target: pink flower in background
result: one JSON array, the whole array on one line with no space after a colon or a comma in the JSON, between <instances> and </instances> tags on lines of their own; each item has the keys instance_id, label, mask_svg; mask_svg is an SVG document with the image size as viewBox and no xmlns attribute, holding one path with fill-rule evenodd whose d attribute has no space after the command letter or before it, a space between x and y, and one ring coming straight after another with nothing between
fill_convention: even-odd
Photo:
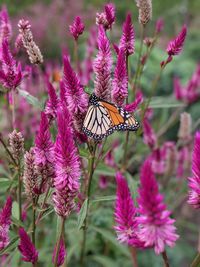
<instances>
[{"instance_id":1,"label":"pink flower in background","mask_svg":"<svg viewBox=\"0 0 200 267\"><path fill-rule=\"evenodd\" d=\"M67 109L64 107L58 110L57 117L58 128L58 132L55 145L55 160L56 164L55 167L56 175L54 180L55 192L53 196L53 200L55 208L56 213L60 216L67 217L75 207L74 198L77 196L80 184L79 183L79 179L81 174L80 171L80 165L77 148L75 146L71 123L70 115Z\"/></svg>"},{"instance_id":2,"label":"pink flower in background","mask_svg":"<svg viewBox=\"0 0 200 267\"><path fill-rule=\"evenodd\" d=\"M163 151L161 148L157 148L153 150L151 155L149 159L151 160L152 164L152 171L156 174L164 174L165 170L165 154L164 156Z\"/></svg>"},{"instance_id":3,"label":"pink flower in background","mask_svg":"<svg viewBox=\"0 0 200 267\"><path fill-rule=\"evenodd\" d=\"M191 163L191 152L189 146L185 146L181 148L180 148L177 155L177 168L176 172L177 178L185 178L187 174L187 172Z\"/></svg>"},{"instance_id":4,"label":"pink flower in background","mask_svg":"<svg viewBox=\"0 0 200 267\"><path fill-rule=\"evenodd\" d=\"M24 229L25 228L20 228L19 231L20 242L18 246L18 248L22 256L22 260L26 262L32 262L30 263L35 264L37 262L38 258L38 252L35 247L31 241L30 237L28 235Z\"/></svg>"},{"instance_id":5,"label":"pink flower in background","mask_svg":"<svg viewBox=\"0 0 200 267\"><path fill-rule=\"evenodd\" d=\"M47 116L48 116L50 120L55 118L56 117L56 113L58 106L59 102L55 89L51 83L50 83L48 79L47 78L46 82L48 90L48 94L49 98L48 99L45 107L45 111L44 111Z\"/></svg>"},{"instance_id":6,"label":"pink flower in background","mask_svg":"<svg viewBox=\"0 0 200 267\"><path fill-rule=\"evenodd\" d=\"M133 201L130 190L129 191L128 185L125 179L119 171L116 175L117 189L115 207L115 214L114 212L116 226L114 228L116 231L118 238L119 242L124 242L130 245L138 247L143 247L143 243L139 240L138 231L139 229L136 216L136 208Z\"/></svg>"},{"instance_id":7,"label":"pink flower in background","mask_svg":"<svg viewBox=\"0 0 200 267\"><path fill-rule=\"evenodd\" d=\"M66 255L66 251L64 241L62 237L60 244L60 246L58 256L57 264L56 266L58 267L62 265L63 265ZM54 265L55 263L56 249L57 245L56 243L53 253L52 261Z\"/></svg>"},{"instance_id":8,"label":"pink flower in background","mask_svg":"<svg viewBox=\"0 0 200 267\"><path fill-rule=\"evenodd\" d=\"M111 77L112 61L110 45L109 41L106 35L105 31L102 26L99 26L98 41L98 47L99 51L94 61L93 67L95 75L96 75L95 84L95 88L94 90L96 95L107 101L111 101Z\"/></svg>"},{"instance_id":9,"label":"pink flower in background","mask_svg":"<svg viewBox=\"0 0 200 267\"><path fill-rule=\"evenodd\" d=\"M99 187L102 189L106 189L108 186L108 177L104 175L101 175L99 178Z\"/></svg>"},{"instance_id":10,"label":"pink flower in background","mask_svg":"<svg viewBox=\"0 0 200 267\"><path fill-rule=\"evenodd\" d=\"M0 250L1 250L7 246L9 242L9 237L8 232L9 234L9 228L11 224L11 217L12 205L12 201L11 197L8 197L5 204L0 213Z\"/></svg>"},{"instance_id":11,"label":"pink flower in background","mask_svg":"<svg viewBox=\"0 0 200 267\"><path fill-rule=\"evenodd\" d=\"M124 109L129 112L131 113L136 111L141 103L143 102L143 96L142 92L138 90L136 93L135 100L131 103L126 105Z\"/></svg>"},{"instance_id":12,"label":"pink flower in background","mask_svg":"<svg viewBox=\"0 0 200 267\"><path fill-rule=\"evenodd\" d=\"M155 133L154 130L149 122L149 121L145 115L145 117L143 121L143 133L144 143L146 144L152 149L156 146L157 142L157 138Z\"/></svg>"},{"instance_id":13,"label":"pink flower in background","mask_svg":"<svg viewBox=\"0 0 200 267\"><path fill-rule=\"evenodd\" d=\"M176 78L175 76L173 84L174 88L173 86L174 90L174 94L177 100L181 100L185 99L185 91L181 85L180 80L177 76Z\"/></svg>"},{"instance_id":14,"label":"pink flower in background","mask_svg":"<svg viewBox=\"0 0 200 267\"><path fill-rule=\"evenodd\" d=\"M84 31L85 26L84 24L79 16L77 16L74 20L72 25L69 26L70 32L72 36L73 36L75 40L78 40L80 34L81 35Z\"/></svg>"},{"instance_id":15,"label":"pink flower in background","mask_svg":"<svg viewBox=\"0 0 200 267\"><path fill-rule=\"evenodd\" d=\"M12 34L12 29L10 21L7 10L6 6L3 6L0 12L0 46L5 38L7 40L9 41Z\"/></svg>"},{"instance_id":16,"label":"pink flower in background","mask_svg":"<svg viewBox=\"0 0 200 267\"><path fill-rule=\"evenodd\" d=\"M189 196L188 203L197 209L200 208L200 131L198 131L197 133L196 131L195 138L193 151L192 160L192 176L188 178Z\"/></svg>"},{"instance_id":17,"label":"pink flower in background","mask_svg":"<svg viewBox=\"0 0 200 267\"><path fill-rule=\"evenodd\" d=\"M156 179L153 173L150 161L145 161L142 167L140 175L140 186L138 192L139 196L138 197L139 210L140 216L136 218L140 226L139 234L138 234L140 238L144 243L146 247L153 247L157 255L164 252L166 245L173 247L179 236L175 233L176 229L174 225L175 220L170 218L171 212L167 210L166 206L163 201L163 196L159 193L158 186Z\"/></svg>"},{"instance_id":18,"label":"pink flower in background","mask_svg":"<svg viewBox=\"0 0 200 267\"><path fill-rule=\"evenodd\" d=\"M16 62L11 53L9 49L9 47L8 43L6 39L4 39L2 43L1 55L1 59L0 78L0 84L1 84L8 89L15 89L20 83L22 79L22 75L21 64Z\"/></svg>"},{"instance_id":19,"label":"pink flower in background","mask_svg":"<svg viewBox=\"0 0 200 267\"><path fill-rule=\"evenodd\" d=\"M164 22L163 18L159 18L156 22L155 28L156 34L158 34L163 30L164 26Z\"/></svg>"},{"instance_id":20,"label":"pink flower in background","mask_svg":"<svg viewBox=\"0 0 200 267\"><path fill-rule=\"evenodd\" d=\"M114 4L110 3L104 6L104 12L101 13L97 13L96 16L96 23L97 25L101 25L103 26L105 30L111 29L113 24L114 24L115 20L115 8Z\"/></svg>"},{"instance_id":21,"label":"pink flower in background","mask_svg":"<svg viewBox=\"0 0 200 267\"><path fill-rule=\"evenodd\" d=\"M135 37L134 28L132 22L131 14L129 13L127 16L125 21L123 25L123 31L122 36L120 40L119 47L119 49L124 49L125 52L127 56L128 56L134 53L134 45Z\"/></svg>"},{"instance_id":22,"label":"pink flower in background","mask_svg":"<svg viewBox=\"0 0 200 267\"><path fill-rule=\"evenodd\" d=\"M169 56L174 56L180 54L183 48L183 47L185 40L187 32L187 29L185 25L184 25L181 31L176 38L170 41L167 47L167 52Z\"/></svg>"},{"instance_id":23,"label":"pink flower in background","mask_svg":"<svg viewBox=\"0 0 200 267\"><path fill-rule=\"evenodd\" d=\"M126 67L126 63L125 54L123 49L120 49L119 53L118 54L117 61L114 73L114 76L112 90L112 98L113 102L120 106L123 106L124 102L126 99L128 95L128 77Z\"/></svg>"}]
</instances>

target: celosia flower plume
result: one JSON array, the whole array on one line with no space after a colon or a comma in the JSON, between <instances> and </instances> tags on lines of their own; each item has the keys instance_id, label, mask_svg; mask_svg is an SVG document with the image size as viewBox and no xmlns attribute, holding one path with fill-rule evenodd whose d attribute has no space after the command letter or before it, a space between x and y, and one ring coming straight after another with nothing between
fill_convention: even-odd
<instances>
[{"instance_id":1,"label":"celosia flower plume","mask_svg":"<svg viewBox=\"0 0 200 267\"><path fill-rule=\"evenodd\" d=\"M104 10L105 11L101 13L97 13L96 16L96 23L97 25L101 25L103 26L105 30L111 29L113 24L114 24L115 20L115 8L114 4L110 3L106 5L105 4Z\"/></svg>"},{"instance_id":2,"label":"celosia flower plume","mask_svg":"<svg viewBox=\"0 0 200 267\"><path fill-rule=\"evenodd\" d=\"M157 140L156 134L155 134L154 130L148 120L146 116L143 121L143 133L144 143L146 144L152 149L156 146Z\"/></svg>"},{"instance_id":3,"label":"celosia flower plume","mask_svg":"<svg viewBox=\"0 0 200 267\"><path fill-rule=\"evenodd\" d=\"M175 220L170 218L171 212L167 210L167 208L163 201L163 196L159 192L158 185L155 177L153 173L150 161L146 161L143 165L141 170L140 179L141 184L138 191L139 195L138 199L139 209L140 216L138 218L138 222L140 225L140 230L139 237L144 243L146 247L153 247L157 255L165 251L166 245L173 247L178 237L176 233L176 228L174 225Z\"/></svg>"},{"instance_id":4,"label":"celosia flower plume","mask_svg":"<svg viewBox=\"0 0 200 267\"><path fill-rule=\"evenodd\" d=\"M0 14L0 45L1 45L4 39L9 40L11 36L12 32L12 29L10 21L7 10L7 9L5 6L1 9Z\"/></svg>"},{"instance_id":5,"label":"celosia flower plume","mask_svg":"<svg viewBox=\"0 0 200 267\"><path fill-rule=\"evenodd\" d=\"M9 134L9 143L11 148L12 154L15 160L20 160L20 159L22 156L24 152L24 140L23 136L21 132L17 132L15 129L13 132Z\"/></svg>"},{"instance_id":6,"label":"celosia flower plume","mask_svg":"<svg viewBox=\"0 0 200 267\"><path fill-rule=\"evenodd\" d=\"M66 255L66 251L64 241L62 237L60 244L58 255L57 263L57 267L61 266L62 265L63 265ZM55 264L55 260L56 252L57 244L56 243L53 253L52 261L54 265Z\"/></svg>"},{"instance_id":7,"label":"celosia flower plume","mask_svg":"<svg viewBox=\"0 0 200 267\"><path fill-rule=\"evenodd\" d=\"M180 54L183 48L183 47L185 40L187 32L187 29L185 25L184 25L181 31L175 39L170 41L167 47L167 52L169 56L174 56Z\"/></svg>"},{"instance_id":8,"label":"celosia flower plume","mask_svg":"<svg viewBox=\"0 0 200 267\"><path fill-rule=\"evenodd\" d=\"M48 90L48 95L49 97L46 104L45 109L45 113L49 118L50 120L55 118L56 117L56 113L58 106L59 102L55 89L51 83L50 83L48 79L47 78L46 82Z\"/></svg>"},{"instance_id":9,"label":"celosia flower plume","mask_svg":"<svg viewBox=\"0 0 200 267\"><path fill-rule=\"evenodd\" d=\"M72 25L69 26L70 32L76 41L77 39L78 41L79 35L80 35L84 32L84 28L85 28L84 24L79 16L77 16L74 20Z\"/></svg>"},{"instance_id":10,"label":"celosia flower plume","mask_svg":"<svg viewBox=\"0 0 200 267\"><path fill-rule=\"evenodd\" d=\"M138 16L139 23L145 26L149 21L152 17L152 1L150 0L136 0L136 3L139 10L139 18Z\"/></svg>"},{"instance_id":11,"label":"celosia flower plume","mask_svg":"<svg viewBox=\"0 0 200 267\"><path fill-rule=\"evenodd\" d=\"M143 101L143 96L142 92L138 90L136 93L135 99L132 103L128 104L125 106L125 110L131 113L136 111L139 106Z\"/></svg>"},{"instance_id":12,"label":"celosia flower plume","mask_svg":"<svg viewBox=\"0 0 200 267\"><path fill-rule=\"evenodd\" d=\"M9 228L11 224L11 217L12 205L12 201L11 197L8 197L5 204L0 213L0 250L4 248L8 245L9 241L9 237L8 232L9 234Z\"/></svg>"}]
</instances>

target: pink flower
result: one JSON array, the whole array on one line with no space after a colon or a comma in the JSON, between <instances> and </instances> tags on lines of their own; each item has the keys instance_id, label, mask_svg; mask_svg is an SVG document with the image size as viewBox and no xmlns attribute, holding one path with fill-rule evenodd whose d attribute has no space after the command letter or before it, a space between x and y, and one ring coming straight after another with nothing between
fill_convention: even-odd
<instances>
[{"instance_id":1,"label":"pink flower","mask_svg":"<svg viewBox=\"0 0 200 267\"><path fill-rule=\"evenodd\" d=\"M162 31L164 27L164 23L163 18L159 18L156 22L156 24L155 28L156 34L158 34Z\"/></svg>"},{"instance_id":2,"label":"pink flower","mask_svg":"<svg viewBox=\"0 0 200 267\"><path fill-rule=\"evenodd\" d=\"M144 143L146 144L152 149L156 146L157 140L156 134L155 134L154 130L149 122L149 120L145 117L143 121L143 133Z\"/></svg>"},{"instance_id":3,"label":"pink flower","mask_svg":"<svg viewBox=\"0 0 200 267\"><path fill-rule=\"evenodd\" d=\"M104 175L101 175L99 178L99 187L102 189L106 189L108 186L108 177Z\"/></svg>"},{"instance_id":4,"label":"pink flower","mask_svg":"<svg viewBox=\"0 0 200 267\"><path fill-rule=\"evenodd\" d=\"M122 36L120 40L119 49L124 49L125 52L127 56L133 54L134 52L134 45L135 37L134 28L132 22L131 14L129 12L128 14L125 21L123 25L123 31Z\"/></svg>"},{"instance_id":5,"label":"pink flower","mask_svg":"<svg viewBox=\"0 0 200 267\"><path fill-rule=\"evenodd\" d=\"M49 118L50 119L54 119L56 117L56 113L58 106L59 102L58 98L56 94L55 88L53 86L49 81L48 78L46 81L47 85L49 98L46 104L45 109L45 113Z\"/></svg>"},{"instance_id":6,"label":"pink flower","mask_svg":"<svg viewBox=\"0 0 200 267\"><path fill-rule=\"evenodd\" d=\"M136 94L135 100L131 103L126 105L125 108L125 110L131 113L136 111L138 107L143 101L143 96L142 92L138 90Z\"/></svg>"},{"instance_id":7,"label":"pink flower","mask_svg":"<svg viewBox=\"0 0 200 267\"><path fill-rule=\"evenodd\" d=\"M174 86L174 94L177 100L183 100L185 98L185 94L183 93L185 93L180 83L180 79L177 77L175 77L174 80L173 84Z\"/></svg>"},{"instance_id":8,"label":"pink flower","mask_svg":"<svg viewBox=\"0 0 200 267\"><path fill-rule=\"evenodd\" d=\"M77 39L78 41L79 35L81 35L83 33L85 26L80 17L78 16L76 17L75 18L72 25L69 26L70 32L76 41Z\"/></svg>"},{"instance_id":9,"label":"pink flower","mask_svg":"<svg viewBox=\"0 0 200 267\"><path fill-rule=\"evenodd\" d=\"M198 131L197 133L196 131L195 137L193 153L192 160L192 177L190 177L188 178L189 182L188 184L189 190L189 196L188 203L197 209L200 208L200 131Z\"/></svg>"},{"instance_id":10,"label":"pink flower","mask_svg":"<svg viewBox=\"0 0 200 267\"><path fill-rule=\"evenodd\" d=\"M167 47L167 52L169 56L172 56L180 54L183 48L184 42L186 37L187 31L187 29L185 25L184 25L181 31L175 39L170 41Z\"/></svg>"},{"instance_id":11,"label":"pink flower","mask_svg":"<svg viewBox=\"0 0 200 267\"><path fill-rule=\"evenodd\" d=\"M32 262L30 263L35 264L37 262L38 258L38 252L33 244L30 239L30 238L24 229L25 228L20 228L19 231L20 242L18 246L18 248L19 250L22 255L22 260L26 262Z\"/></svg>"},{"instance_id":12,"label":"pink flower","mask_svg":"<svg viewBox=\"0 0 200 267\"><path fill-rule=\"evenodd\" d=\"M178 152L177 159L177 168L176 172L177 178L184 178L186 176L186 172L189 168L188 167L190 166L191 162L191 152L188 146L186 146L182 147Z\"/></svg>"},{"instance_id":13,"label":"pink flower","mask_svg":"<svg viewBox=\"0 0 200 267\"><path fill-rule=\"evenodd\" d=\"M1 84L8 89L15 89L20 83L22 79L22 74L20 62L18 65L16 62L10 52L8 43L6 39L4 39L2 43L1 58L0 80L0 84Z\"/></svg>"},{"instance_id":14,"label":"pink flower","mask_svg":"<svg viewBox=\"0 0 200 267\"><path fill-rule=\"evenodd\" d=\"M53 196L53 199L56 213L60 216L67 217L75 207L74 198L77 196L79 188L80 168L80 164L77 149L74 142L72 129L71 126L71 119L68 110L64 107L58 110L57 116L58 128L58 132L55 145L55 160L56 164L55 167L56 175L54 180L55 192Z\"/></svg>"},{"instance_id":15,"label":"pink flower","mask_svg":"<svg viewBox=\"0 0 200 267\"><path fill-rule=\"evenodd\" d=\"M125 103L124 102L128 95L128 77L126 67L126 63L125 54L123 49L119 49L121 50L119 51L116 65L114 73L114 76L112 90L112 96L113 102L120 106L121 106Z\"/></svg>"},{"instance_id":16,"label":"pink flower","mask_svg":"<svg viewBox=\"0 0 200 267\"><path fill-rule=\"evenodd\" d=\"M11 224L11 215L12 205L12 201L11 197L8 197L5 204L0 213L0 250L4 248L8 245L9 241L9 237L8 232L9 234L9 228Z\"/></svg>"},{"instance_id":17,"label":"pink flower","mask_svg":"<svg viewBox=\"0 0 200 267\"><path fill-rule=\"evenodd\" d=\"M93 66L95 75L96 75L95 84L95 88L94 90L96 95L101 98L107 101L110 101L111 97L111 76L112 60L111 55L110 44L105 32L105 31L102 26L99 26L98 43L98 47L99 51L94 62Z\"/></svg>"},{"instance_id":18,"label":"pink flower","mask_svg":"<svg viewBox=\"0 0 200 267\"><path fill-rule=\"evenodd\" d=\"M105 30L111 29L113 24L114 24L115 20L115 6L111 3L110 3L104 6L104 12L100 13L97 13L96 16L96 23L97 25L101 25L103 26Z\"/></svg>"},{"instance_id":19,"label":"pink flower","mask_svg":"<svg viewBox=\"0 0 200 267\"><path fill-rule=\"evenodd\" d=\"M115 207L115 222L116 226L114 227L116 231L118 238L119 242L124 242L137 247L143 247L143 243L139 240L138 231L139 230L136 215L136 208L134 205L133 198L132 200L130 189L129 191L128 185L125 179L119 171L116 175L117 187L117 193Z\"/></svg>"},{"instance_id":20,"label":"pink flower","mask_svg":"<svg viewBox=\"0 0 200 267\"><path fill-rule=\"evenodd\" d=\"M66 92L65 93L66 100L68 107L69 110L72 115L73 123L75 128L79 133L82 129L82 127L88 105L88 98L85 92L84 91L82 86L76 74L72 68L71 65L67 56L65 56L64 59L64 75L63 84L65 88Z\"/></svg>"},{"instance_id":21,"label":"pink flower","mask_svg":"<svg viewBox=\"0 0 200 267\"><path fill-rule=\"evenodd\" d=\"M0 44L2 43L4 39L9 40L12 34L12 30L10 21L7 10L6 6L3 6L2 10L0 12Z\"/></svg>"},{"instance_id":22,"label":"pink flower","mask_svg":"<svg viewBox=\"0 0 200 267\"><path fill-rule=\"evenodd\" d=\"M144 242L146 247L153 247L157 255L164 252L166 245L173 247L175 243L179 236L175 233L176 229L174 225L175 220L170 218L171 212L167 210L166 206L163 201L163 196L159 192L158 185L152 170L150 161L146 161L143 165L141 170L140 179L141 184L138 191L139 195L138 199L139 211L140 215L138 218L138 222L140 225L140 231L139 235L140 239Z\"/></svg>"},{"instance_id":23,"label":"pink flower","mask_svg":"<svg viewBox=\"0 0 200 267\"><path fill-rule=\"evenodd\" d=\"M66 255L66 251L64 241L62 237L60 244L58 256L57 263L57 267L61 266L62 265L63 265ZM53 253L52 261L54 265L55 264L55 260L56 252L57 244L56 243Z\"/></svg>"}]
</instances>

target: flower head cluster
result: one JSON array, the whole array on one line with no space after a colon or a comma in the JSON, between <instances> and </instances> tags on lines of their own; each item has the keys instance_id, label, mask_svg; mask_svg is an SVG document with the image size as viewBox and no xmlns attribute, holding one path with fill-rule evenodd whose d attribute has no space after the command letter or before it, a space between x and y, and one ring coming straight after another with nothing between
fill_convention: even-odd
<instances>
[{"instance_id":1,"label":"flower head cluster","mask_svg":"<svg viewBox=\"0 0 200 267\"><path fill-rule=\"evenodd\" d=\"M186 112L182 112L184 113L181 113L180 120L180 125L178 135L179 139L181 139L183 141L187 141L191 140L192 136L191 134L192 128L192 119L190 114Z\"/></svg>"},{"instance_id":2,"label":"flower head cluster","mask_svg":"<svg viewBox=\"0 0 200 267\"><path fill-rule=\"evenodd\" d=\"M79 16L77 16L74 20L72 25L69 26L70 32L76 41L77 39L78 41L79 35L81 35L83 32L85 27L84 24Z\"/></svg>"},{"instance_id":3,"label":"flower head cluster","mask_svg":"<svg viewBox=\"0 0 200 267\"><path fill-rule=\"evenodd\" d=\"M56 113L58 106L59 102L55 89L52 84L51 84L49 80L47 80L46 83L47 83L48 93L49 99L48 99L45 107L45 111L44 111L47 116L48 116L49 120L54 119L56 117Z\"/></svg>"},{"instance_id":4,"label":"flower head cluster","mask_svg":"<svg viewBox=\"0 0 200 267\"><path fill-rule=\"evenodd\" d=\"M169 56L174 56L180 54L183 48L184 42L186 37L187 31L187 29L185 25L184 25L181 31L175 39L170 41L167 47L167 52Z\"/></svg>"},{"instance_id":5,"label":"flower head cluster","mask_svg":"<svg viewBox=\"0 0 200 267\"><path fill-rule=\"evenodd\" d=\"M140 217L139 215L138 220L139 225L140 223L140 232L139 234L140 238L144 243L146 247L154 247L155 253L158 254L164 252L166 245L173 247L179 236L175 233L176 229L174 225L175 220L170 218L171 212L167 210L166 206L163 201L163 196L159 193L158 186L156 179L153 173L150 161L145 161L144 165L142 166L140 178L141 185L138 192L139 194L138 200Z\"/></svg>"},{"instance_id":6,"label":"flower head cluster","mask_svg":"<svg viewBox=\"0 0 200 267\"><path fill-rule=\"evenodd\" d=\"M108 3L110 4L105 5L104 10L105 11L101 13L97 13L96 16L96 24L99 25L103 25L104 29L106 30L111 29L113 24L114 24L115 20L115 7L112 3Z\"/></svg>"},{"instance_id":7,"label":"flower head cluster","mask_svg":"<svg viewBox=\"0 0 200 267\"><path fill-rule=\"evenodd\" d=\"M15 160L20 160L21 156L22 157L24 150L24 140L23 136L21 132L17 132L15 129L13 132L9 134L9 143L11 148L12 154Z\"/></svg>"},{"instance_id":8,"label":"flower head cluster","mask_svg":"<svg viewBox=\"0 0 200 267\"><path fill-rule=\"evenodd\" d=\"M197 209L200 208L200 155L200 131L198 131L195 136L194 146L192 160L192 177L188 178L189 182L188 187L189 185L189 196L188 203Z\"/></svg>"},{"instance_id":9,"label":"flower head cluster","mask_svg":"<svg viewBox=\"0 0 200 267\"><path fill-rule=\"evenodd\" d=\"M43 57L39 48L35 43L33 39L33 35L31 31L31 26L28 20L25 20L23 19L19 21L18 25L20 34L21 34L23 45L26 50L29 57L30 62L33 64L39 64L43 63Z\"/></svg>"},{"instance_id":10,"label":"flower head cluster","mask_svg":"<svg viewBox=\"0 0 200 267\"><path fill-rule=\"evenodd\" d=\"M0 43L1 45L4 39L9 40L11 36L12 32L11 24L9 18L8 13L6 7L3 7L1 11L0 12Z\"/></svg>"},{"instance_id":11,"label":"flower head cluster","mask_svg":"<svg viewBox=\"0 0 200 267\"><path fill-rule=\"evenodd\" d=\"M22 255L22 260L26 262L31 262L29 263L35 264L37 262L38 258L38 252L35 247L31 241L30 237L28 235L24 229L25 228L20 228L19 231L20 242L18 246L18 248L20 252Z\"/></svg>"},{"instance_id":12,"label":"flower head cluster","mask_svg":"<svg viewBox=\"0 0 200 267\"><path fill-rule=\"evenodd\" d=\"M56 160L55 171L56 173L54 181L55 191L53 198L56 213L60 216L64 217L64 218L68 216L75 207L74 198L78 195L80 172L80 166L79 159L77 151L73 138L73 134L71 126L71 119L68 110L64 107L58 110L57 116L58 128L58 132L55 145L55 162Z\"/></svg>"},{"instance_id":13,"label":"flower head cluster","mask_svg":"<svg viewBox=\"0 0 200 267\"><path fill-rule=\"evenodd\" d=\"M62 237L60 244L58 255L57 263L56 267L57 265L58 267L62 265L63 265L66 255L66 251L64 241ZM56 243L53 253L52 261L54 265L55 264L55 260L56 252L57 244Z\"/></svg>"},{"instance_id":14,"label":"flower head cluster","mask_svg":"<svg viewBox=\"0 0 200 267\"><path fill-rule=\"evenodd\" d=\"M10 224L11 226L11 215L12 205L12 201L11 197L8 197L5 204L0 213L0 250L1 250L7 246L9 242L9 235L8 235Z\"/></svg>"},{"instance_id":15,"label":"flower head cluster","mask_svg":"<svg viewBox=\"0 0 200 267\"><path fill-rule=\"evenodd\" d=\"M110 101L111 97L111 76L112 60L111 55L110 44L105 32L104 28L101 26L99 26L98 41L98 47L99 51L94 62L93 66L94 72L96 76L95 83L95 88L94 90L96 95L107 101Z\"/></svg>"},{"instance_id":16,"label":"flower head cluster","mask_svg":"<svg viewBox=\"0 0 200 267\"><path fill-rule=\"evenodd\" d=\"M139 18L138 16L139 23L145 26L149 21L152 17L152 1L150 0L136 0L136 3L139 10Z\"/></svg>"},{"instance_id":17,"label":"flower head cluster","mask_svg":"<svg viewBox=\"0 0 200 267\"><path fill-rule=\"evenodd\" d=\"M0 84L1 84L6 88L11 90L17 88L17 87L20 83L22 79L22 77L21 64L16 62L11 53L9 49L8 41L5 38L2 43L1 52L1 59L0 78Z\"/></svg>"}]
</instances>

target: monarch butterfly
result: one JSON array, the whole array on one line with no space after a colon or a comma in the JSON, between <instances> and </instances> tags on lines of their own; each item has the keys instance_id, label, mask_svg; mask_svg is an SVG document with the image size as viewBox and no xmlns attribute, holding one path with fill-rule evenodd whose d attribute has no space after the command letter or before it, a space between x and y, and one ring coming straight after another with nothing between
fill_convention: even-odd
<instances>
[{"instance_id":1,"label":"monarch butterfly","mask_svg":"<svg viewBox=\"0 0 200 267\"><path fill-rule=\"evenodd\" d=\"M139 124L133 116L122 108L111 103L105 101L101 99L94 94L92 94L89 99L89 107L83 123L83 131L87 136L96 140L100 140L116 131L123 131L127 130L131 131L135 131L139 128Z\"/></svg>"}]
</instances>

